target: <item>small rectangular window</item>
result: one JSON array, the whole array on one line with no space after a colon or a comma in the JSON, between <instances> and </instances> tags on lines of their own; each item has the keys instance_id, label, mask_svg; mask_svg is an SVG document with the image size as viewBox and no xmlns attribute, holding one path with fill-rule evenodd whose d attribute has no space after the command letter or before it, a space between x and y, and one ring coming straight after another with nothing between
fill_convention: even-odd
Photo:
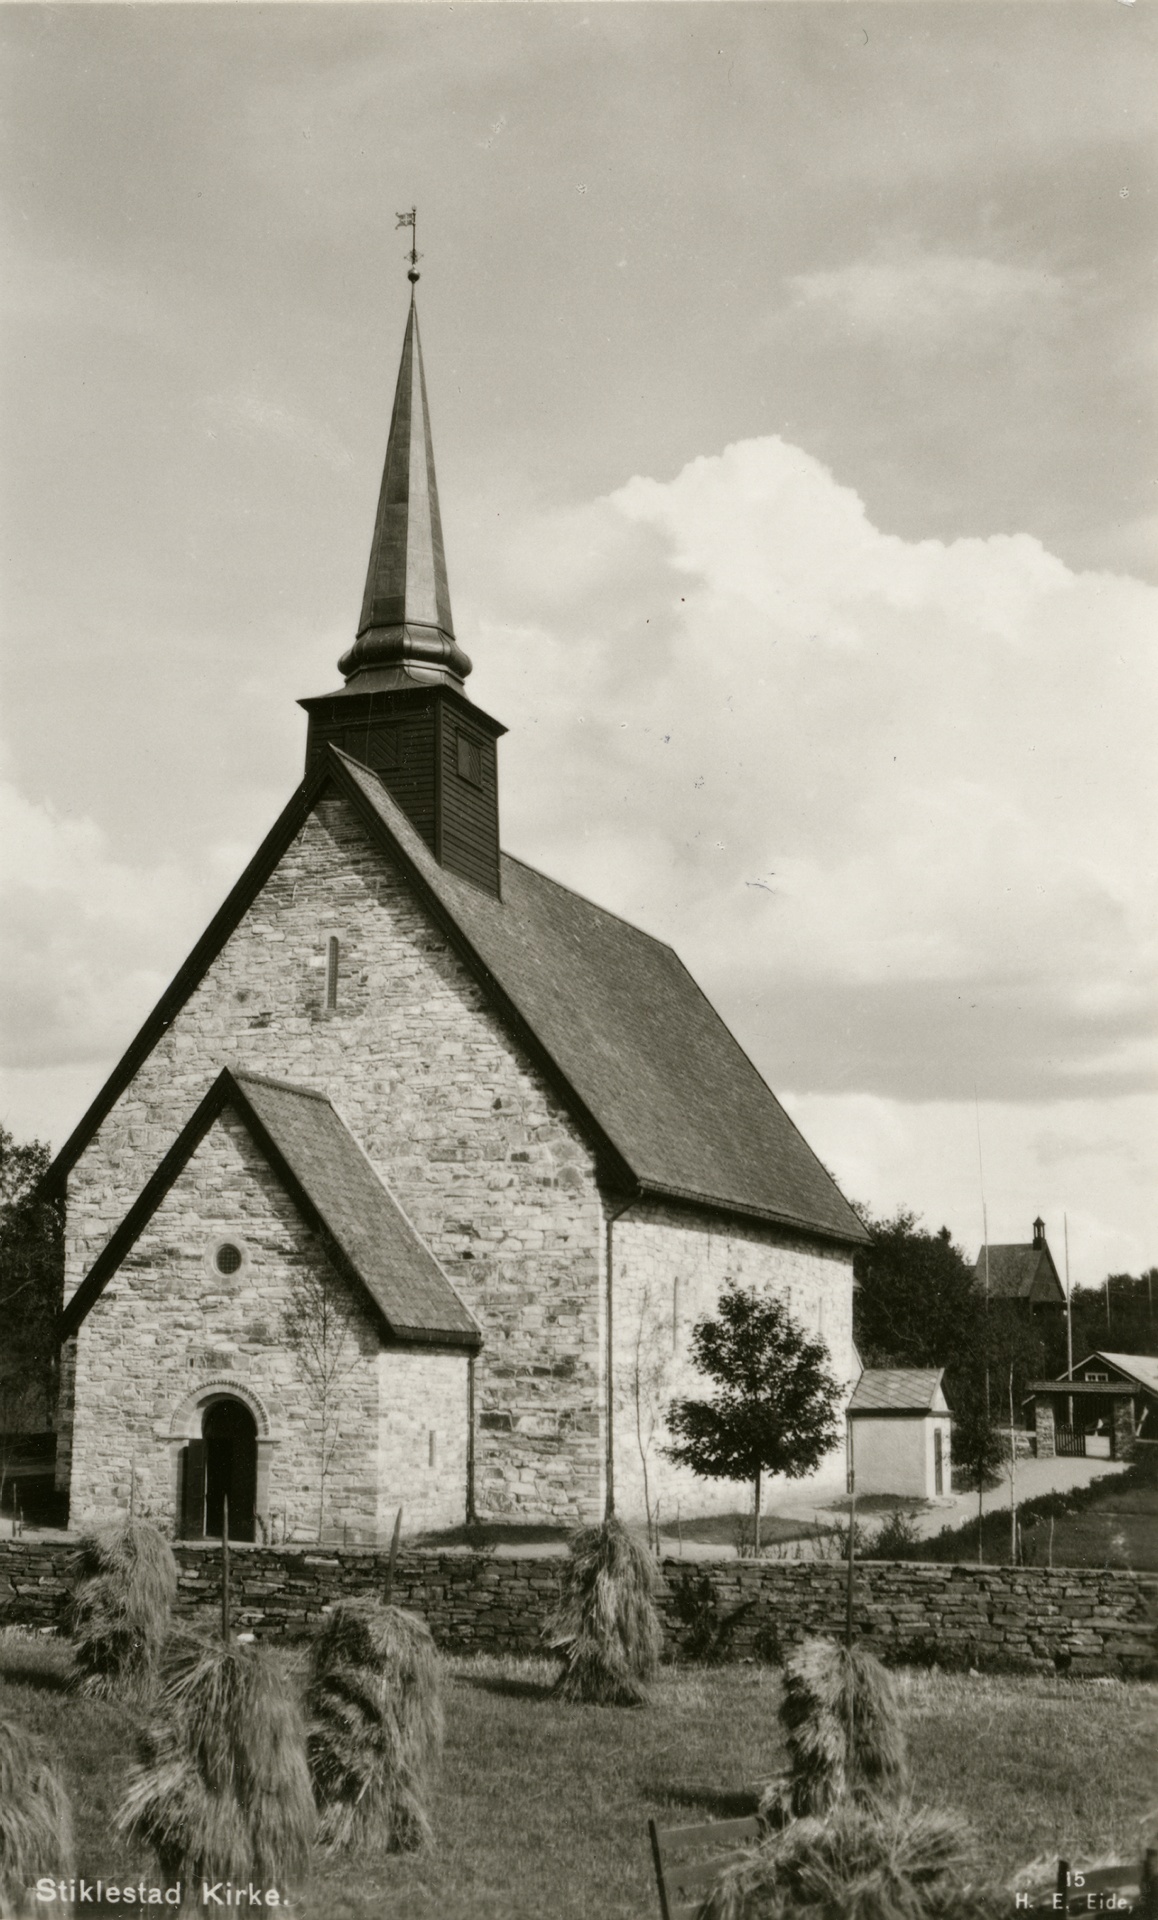
<instances>
[{"instance_id":1,"label":"small rectangular window","mask_svg":"<svg viewBox=\"0 0 1158 1920\"><path fill-rule=\"evenodd\" d=\"M431 1429L428 1433L428 1464L433 1469L437 1464L437 1441L436 1430Z\"/></svg>"},{"instance_id":2,"label":"small rectangular window","mask_svg":"<svg viewBox=\"0 0 1158 1920\"><path fill-rule=\"evenodd\" d=\"M338 991L340 944L337 936L330 935L327 942L326 965L325 1002L326 1010L335 1010L338 1004Z\"/></svg>"},{"instance_id":3,"label":"small rectangular window","mask_svg":"<svg viewBox=\"0 0 1158 1920\"><path fill-rule=\"evenodd\" d=\"M482 763L482 752L480 743L460 730L457 734L457 769L459 776L471 784L481 787L483 778Z\"/></svg>"}]
</instances>

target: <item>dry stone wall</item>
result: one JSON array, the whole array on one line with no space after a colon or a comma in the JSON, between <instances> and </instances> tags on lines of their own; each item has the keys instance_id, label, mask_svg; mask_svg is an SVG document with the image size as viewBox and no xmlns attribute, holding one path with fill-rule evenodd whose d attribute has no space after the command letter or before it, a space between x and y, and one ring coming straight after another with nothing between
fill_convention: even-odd
<instances>
[{"instance_id":1,"label":"dry stone wall","mask_svg":"<svg viewBox=\"0 0 1158 1920\"><path fill-rule=\"evenodd\" d=\"M1158 1577L1123 1570L986 1568L870 1562L857 1570L856 1633L887 1660L1089 1676L1154 1676ZM662 1607L668 1659L776 1660L804 1634L843 1632L846 1584L841 1566L816 1562L688 1562L664 1561ZM561 1558L406 1552L397 1564L395 1600L425 1615L440 1647L453 1652L543 1653L543 1632L557 1600ZM232 1553L235 1625L264 1639L308 1638L328 1604L339 1597L383 1592L386 1554L237 1548ZM75 1546L0 1540L0 1624L52 1629L61 1618ZM212 1546L180 1545L179 1612L212 1628L218 1619L220 1552Z\"/></svg>"},{"instance_id":2,"label":"dry stone wall","mask_svg":"<svg viewBox=\"0 0 1158 1920\"><path fill-rule=\"evenodd\" d=\"M553 1093L509 1038L449 943L420 907L403 877L376 849L344 799L324 798L209 969L108 1116L69 1179L65 1294L70 1294L224 1064L312 1086L328 1094L484 1328L484 1347L476 1368L476 1498L480 1514L572 1521L598 1513L602 1497L602 1219L591 1154ZM331 935L339 940L338 1005L326 1009L326 951Z\"/></svg>"}]
</instances>

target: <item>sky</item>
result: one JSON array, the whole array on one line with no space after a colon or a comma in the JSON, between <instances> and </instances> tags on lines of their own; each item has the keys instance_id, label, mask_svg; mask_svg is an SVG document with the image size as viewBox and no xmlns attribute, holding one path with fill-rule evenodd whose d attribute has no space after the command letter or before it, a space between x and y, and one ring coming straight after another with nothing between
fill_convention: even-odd
<instances>
[{"instance_id":1,"label":"sky","mask_svg":"<svg viewBox=\"0 0 1158 1920\"><path fill-rule=\"evenodd\" d=\"M993 1241L1027 1240L1037 1212L1077 1284L1158 1263L1154 727L1156 610L1154 187L1158 69L1154 10L1125 0L756 0L750 4L0 6L3 471L0 480L0 1120L60 1145L302 775L305 696L330 689L358 617L408 293L398 211L418 206L419 307L457 637L476 663L469 694L503 722L501 805L505 846L674 944L849 1196L886 1215L905 1205L976 1253L985 1209Z\"/></svg>"}]
</instances>

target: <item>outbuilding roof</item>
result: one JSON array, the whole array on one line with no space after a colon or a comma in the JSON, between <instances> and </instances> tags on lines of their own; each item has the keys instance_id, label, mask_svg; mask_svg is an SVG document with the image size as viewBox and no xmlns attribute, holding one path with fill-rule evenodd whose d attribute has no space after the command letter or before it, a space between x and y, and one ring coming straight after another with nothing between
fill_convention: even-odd
<instances>
[{"instance_id":1,"label":"outbuilding roof","mask_svg":"<svg viewBox=\"0 0 1158 1920\"><path fill-rule=\"evenodd\" d=\"M62 1320L65 1335L74 1332L132 1247L210 1127L227 1105L239 1114L276 1173L338 1265L368 1294L391 1338L403 1343L452 1345L474 1350L481 1344L480 1329L441 1268L325 1095L303 1087L225 1068L214 1083L66 1307Z\"/></svg>"},{"instance_id":2,"label":"outbuilding roof","mask_svg":"<svg viewBox=\"0 0 1158 1920\"><path fill-rule=\"evenodd\" d=\"M1044 1242L1040 1246L1032 1244L991 1244L979 1252L975 1267L978 1285L984 1290L987 1284L990 1298L1051 1301L1064 1306L1065 1294L1048 1247Z\"/></svg>"},{"instance_id":3,"label":"outbuilding roof","mask_svg":"<svg viewBox=\"0 0 1158 1920\"><path fill-rule=\"evenodd\" d=\"M63 1178L135 1072L203 975L328 786L347 797L387 857L396 862L482 986L491 1004L557 1090L596 1152L603 1174L617 1188L769 1220L848 1245L868 1239L863 1225L738 1043L671 948L509 855L502 855L500 900L442 866L374 773L330 746L309 781L300 789L50 1170L49 1181Z\"/></svg>"},{"instance_id":4,"label":"outbuilding roof","mask_svg":"<svg viewBox=\"0 0 1158 1920\"><path fill-rule=\"evenodd\" d=\"M848 1404L848 1413L913 1412L930 1412L938 1398L944 1369L903 1369L886 1368L863 1370Z\"/></svg>"}]
</instances>

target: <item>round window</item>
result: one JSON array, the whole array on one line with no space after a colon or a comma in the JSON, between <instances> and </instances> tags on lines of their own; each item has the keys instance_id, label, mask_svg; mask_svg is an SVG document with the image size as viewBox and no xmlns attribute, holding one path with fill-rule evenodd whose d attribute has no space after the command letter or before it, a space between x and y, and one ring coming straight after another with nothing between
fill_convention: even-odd
<instances>
[{"instance_id":1,"label":"round window","mask_svg":"<svg viewBox=\"0 0 1158 1920\"><path fill-rule=\"evenodd\" d=\"M218 1247L215 1257L215 1264L220 1273L227 1276L237 1273L243 1264L243 1256L240 1248L232 1242L225 1242Z\"/></svg>"}]
</instances>

